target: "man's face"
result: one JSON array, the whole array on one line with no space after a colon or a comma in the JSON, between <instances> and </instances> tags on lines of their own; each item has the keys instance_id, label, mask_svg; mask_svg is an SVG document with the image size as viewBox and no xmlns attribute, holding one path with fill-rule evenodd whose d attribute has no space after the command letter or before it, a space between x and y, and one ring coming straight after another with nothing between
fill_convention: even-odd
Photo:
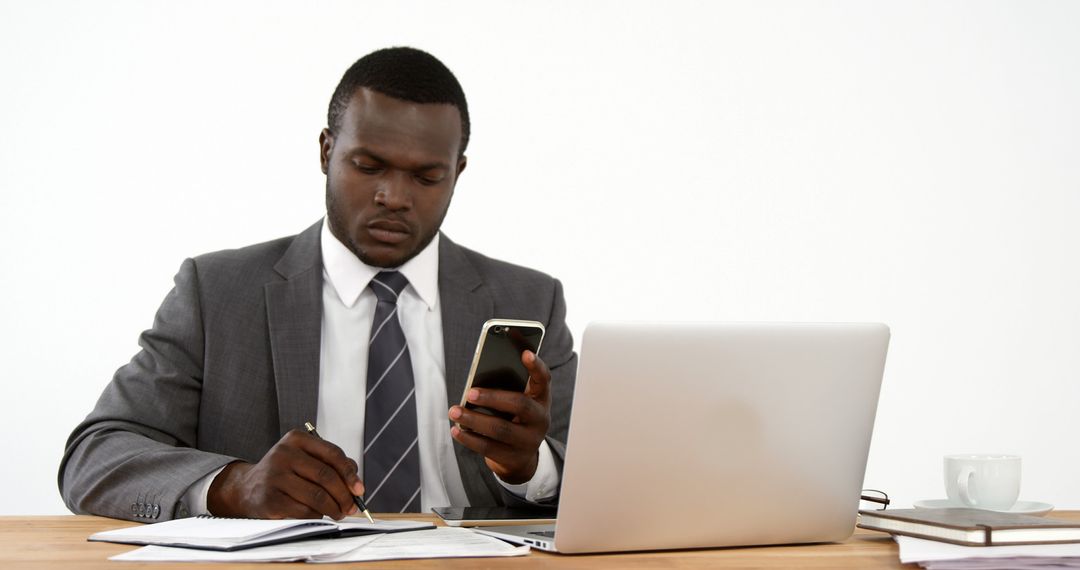
<instances>
[{"instance_id":1,"label":"man's face","mask_svg":"<svg viewBox=\"0 0 1080 570\"><path fill-rule=\"evenodd\" d=\"M342 117L339 132L331 133L325 128L320 137L322 171L327 175L326 198L330 231L364 263L379 267L397 267L413 257L431 242L446 215L458 176L465 166L465 158L458 155L461 139L461 122L458 109L451 104L420 104L399 100L361 87L355 94Z\"/></svg>"}]
</instances>

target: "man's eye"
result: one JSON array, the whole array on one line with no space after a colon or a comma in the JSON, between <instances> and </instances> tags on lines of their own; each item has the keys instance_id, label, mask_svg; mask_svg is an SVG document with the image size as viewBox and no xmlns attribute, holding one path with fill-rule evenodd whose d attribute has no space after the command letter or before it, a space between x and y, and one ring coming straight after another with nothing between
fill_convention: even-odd
<instances>
[{"instance_id":1,"label":"man's eye","mask_svg":"<svg viewBox=\"0 0 1080 570\"><path fill-rule=\"evenodd\" d=\"M441 182L441 178L435 178L424 176L416 176L416 180L422 185L429 186L437 184Z\"/></svg>"},{"instance_id":2,"label":"man's eye","mask_svg":"<svg viewBox=\"0 0 1080 570\"><path fill-rule=\"evenodd\" d=\"M365 174L377 174L382 171L382 167L358 163L354 163L355 167L361 172Z\"/></svg>"}]
</instances>

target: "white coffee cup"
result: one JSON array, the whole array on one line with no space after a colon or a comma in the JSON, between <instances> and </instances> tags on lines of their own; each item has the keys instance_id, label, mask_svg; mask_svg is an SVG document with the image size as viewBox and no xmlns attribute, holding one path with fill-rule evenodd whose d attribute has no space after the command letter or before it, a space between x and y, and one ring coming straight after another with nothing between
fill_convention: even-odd
<instances>
[{"instance_id":1,"label":"white coffee cup","mask_svg":"<svg viewBox=\"0 0 1080 570\"><path fill-rule=\"evenodd\" d=\"M946 492L950 502L959 506L996 510L1006 510L1012 507L1018 499L1021 479L1021 457L1013 455L987 454L958 454L944 456L944 472Z\"/></svg>"}]
</instances>

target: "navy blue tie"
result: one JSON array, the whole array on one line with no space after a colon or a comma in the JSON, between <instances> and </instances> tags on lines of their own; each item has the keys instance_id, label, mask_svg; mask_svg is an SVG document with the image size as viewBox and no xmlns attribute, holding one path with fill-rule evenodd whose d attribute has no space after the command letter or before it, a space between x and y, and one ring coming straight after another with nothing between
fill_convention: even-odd
<instances>
[{"instance_id":1,"label":"navy blue tie","mask_svg":"<svg viewBox=\"0 0 1080 570\"><path fill-rule=\"evenodd\" d=\"M365 501L372 512L419 512L421 501L417 418L414 379L407 342L398 317L398 297L409 281L397 271L384 271L375 276L369 285L378 298L369 345L365 420L364 469Z\"/></svg>"}]
</instances>

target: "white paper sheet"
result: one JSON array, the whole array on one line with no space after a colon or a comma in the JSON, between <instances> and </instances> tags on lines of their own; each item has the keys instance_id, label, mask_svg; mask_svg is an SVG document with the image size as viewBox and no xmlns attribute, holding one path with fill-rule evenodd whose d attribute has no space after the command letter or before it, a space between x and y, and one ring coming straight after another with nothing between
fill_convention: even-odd
<instances>
[{"instance_id":1,"label":"white paper sheet","mask_svg":"<svg viewBox=\"0 0 1080 570\"><path fill-rule=\"evenodd\" d=\"M1080 568L1080 559L1072 558L1042 557L1000 557L996 558L975 558L941 561L920 562L920 566L928 570L1026 570L1030 569L1041 570Z\"/></svg>"},{"instance_id":2,"label":"white paper sheet","mask_svg":"<svg viewBox=\"0 0 1080 570\"><path fill-rule=\"evenodd\" d=\"M312 562L353 562L414 558L485 557L498 557L521 556L529 552L529 546L515 546L495 538L477 533L467 528L440 527L434 529L379 535L375 540L364 546L340 555L318 556L308 560Z\"/></svg>"},{"instance_id":3,"label":"white paper sheet","mask_svg":"<svg viewBox=\"0 0 1080 570\"><path fill-rule=\"evenodd\" d=\"M230 552L156 546L147 546L109 558L118 561L217 562L276 562L295 561L318 562L345 562L402 559L413 558L522 556L530 552L528 547L518 547L464 528L439 527L435 529L333 539L318 539L260 547Z\"/></svg>"},{"instance_id":4,"label":"white paper sheet","mask_svg":"<svg viewBox=\"0 0 1080 570\"><path fill-rule=\"evenodd\" d=\"M944 560L933 562L924 562L918 566L930 570L1048 570L1056 568L1080 568L1080 562L1061 558L967 558L960 560Z\"/></svg>"},{"instance_id":5,"label":"white paper sheet","mask_svg":"<svg viewBox=\"0 0 1080 570\"><path fill-rule=\"evenodd\" d=\"M1030 568L1080 568L1080 543L1060 544L992 546L985 547L956 545L935 541L903 536L894 536L900 551L900 562L905 563L916 563L930 570L989 570L999 568L1019 569Z\"/></svg>"},{"instance_id":6,"label":"white paper sheet","mask_svg":"<svg viewBox=\"0 0 1080 570\"><path fill-rule=\"evenodd\" d=\"M219 551L159 546L146 546L126 553L111 557L110 560L133 561L166 561L181 562L185 561L212 562L259 562L282 561L304 561L314 556L327 556L346 553L375 540L379 535L362 536L334 539L317 539L259 547L235 551Z\"/></svg>"}]
</instances>

